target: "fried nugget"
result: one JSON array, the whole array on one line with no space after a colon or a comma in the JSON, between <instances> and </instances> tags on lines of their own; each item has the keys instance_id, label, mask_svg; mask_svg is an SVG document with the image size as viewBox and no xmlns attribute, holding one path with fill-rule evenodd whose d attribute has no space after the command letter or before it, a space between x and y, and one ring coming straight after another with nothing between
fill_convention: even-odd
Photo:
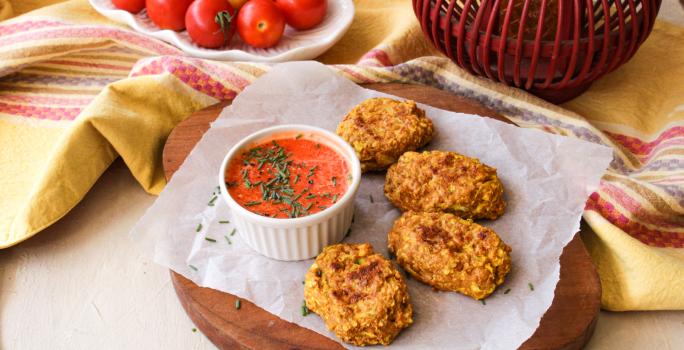
<instances>
[{"instance_id":1,"label":"fried nugget","mask_svg":"<svg viewBox=\"0 0 684 350\"><path fill-rule=\"evenodd\" d=\"M461 155L453 152L439 151L427 151L422 153L408 152L402 155L397 163L390 167L387 173L384 189L385 195L392 203L403 211L434 212L449 212L464 218L481 219L479 218L495 219L504 213L505 205L503 197L503 186L499 179L495 168L482 164L479 160Z\"/></svg>"},{"instance_id":2,"label":"fried nugget","mask_svg":"<svg viewBox=\"0 0 684 350\"><path fill-rule=\"evenodd\" d=\"M306 275L304 291L306 305L309 310L319 315L325 322L327 327L337 335L342 341L359 346L378 344L389 345L401 331L412 323L412 310L405 280L392 263L379 254L374 252L372 246L367 244L338 244L326 247L318 256Z\"/></svg>"},{"instance_id":3,"label":"fried nugget","mask_svg":"<svg viewBox=\"0 0 684 350\"><path fill-rule=\"evenodd\" d=\"M434 130L432 121L425 116L425 112L417 107L415 102L408 100L403 102L387 98L371 98L354 107L337 127L337 134L350 143L355 150L361 162L362 171L382 170L396 162L398 157L405 152L415 150L425 145L431 140Z\"/></svg>"},{"instance_id":4,"label":"fried nugget","mask_svg":"<svg viewBox=\"0 0 684 350\"><path fill-rule=\"evenodd\" d=\"M476 299L482 299L490 295L504 280L511 267L510 249L493 230L448 213L419 213L410 211L402 214L388 234L388 249L395 254L398 262L405 270L418 280L440 290L455 291Z\"/></svg>"}]
</instances>

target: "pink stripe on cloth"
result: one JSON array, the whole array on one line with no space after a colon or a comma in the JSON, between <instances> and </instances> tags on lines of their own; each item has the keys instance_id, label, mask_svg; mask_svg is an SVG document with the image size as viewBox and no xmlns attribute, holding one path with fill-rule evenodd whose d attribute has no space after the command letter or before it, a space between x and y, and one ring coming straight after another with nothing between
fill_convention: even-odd
<instances>
[{"instance_id":1,"label":"pink stripe on cloth","mask_svg":"<svg viewBox=\"0 0 684 350\"><path fill-rule=\"evenodd\" d=\"M682 228L682 223L675 223L667 221L663 216L659 217L650 215L648 210L644 209L642 205L635 199L630 196L620 188L607 181L601 181L601 190L607 194L616 202L635 216L642 222L648 224L660 226L660 227L673 229Z\"/></svg>"},{"instance_id":2,"label":"pink stripe on cloth","mask_svg":"<svg viewBox=\"0 0 684 350\"><path fill-rule=\"evenodd\" d=\"M677 138L684 138L684 127L680 126L676 126L668 129L663 132L653 141L649 142L645 142L635 137L607 132L604 132L631 152L637 155L649 155L651 153L665 142Z\"/></svg>"},{"instance_id":3,"label":"pink stripe on cloth","mask_svg":"<svg viewBox=\"0 0 684 350\"><path fill-rule=\"evenodd\" d=\"M388 54L384 51L380 49L373 49L362 56L360 60L358 61L360 65L370 66L385 67L392 66L393 64L390 59ZM373 61L378 62L373 64Z\"/></svg>"},{"instance_id":4,"label":"pink stripe on cloth","mask_svg":"<svg viewBox=\"0 0 684 350\"><path fill-rule=\"evenodd\" d=\"M0 37L0 46L19 43L23 41L35 40L73 38L105 38L119 41L135 45L146 49L160 55L172 55L176 54L183 55L182 51L176 48L162 42L131 31L111 27L99 26L66 25L66 26L47 31L38 31L30 30L18 35L7 37Z\"/></svg>"},{"instance_id":5,"label":"pink stripe on cloth","mask_svg":"<svg viewBox=\"0 0 684 350\"><path fill-rule=\"evenodd\" d=\"M70 107L59 107L55 108L51 107L45 107L21 105L10 104L2 102L0 102L0 112L12 115L41 119L52 120L72 120L76 118L82 110L84 108Z\"/></svg>"},{"instance_id":6,"label":"pink stripe on cloth","mask_svg":"<svg viewBox=\"0 0 684 350\"><path fill-rule=\"evenodd\" d=\"M634 238L647 245L658 247L684 248L684 234L675 232L671 232L663 230L653 230L639 223L632 221L616 209L614 205L604 199L595 191L590 197L584 210L597 212L607 220Z\"/></svg>"},{"instance_id":7,"label":"pink stripe on cloth","mask_svg":"<svg viewBox=\"0 0 684 350\"><path fill-rule=\"evenodd\" d=\"M65 23L57 21L45 20L25 20L27 21L13 22L4 24L0 23L0 36L10 35L19 32L25 32L25 31L41 29L51 27L57 27L65 25Z\"/></svg>"},{"instance_id":8,"label":"pink stripe on cloth","mask_svg":"<svg viewBox=\"0 0 684 350\"><path fill-rule=\"evenodd\" d=\"M0 101L5 101L10 102L32 104L54 105L61 106L73 106L86 107L93 99L93 97L74 98L72 97L61 97L58 95L51 96L37 95L22 95L6 94L0 93Z\"/></svg>"},{"instance_id":9,"label":"pink stripe on cloth","mask_svg":"<svg viewBox=\"0 0 684 350\"><path fill-rule=\"evenodd\" d=\"M131 76L152 75L167 73L172 74L194 89L198 91L220 100L228 100L234 98L239 91L232 90L196 66L192 64L193 59L165 56L146 60L135 67ZM236 86L243 87L249 83L237 75L227 72L223 74L228 80L237 82Z\"/></svg>"},{"instance_id":10,"label":"pink stripe on cloth","mask_svg":"<svg viewBox=\"0 0 684 350\"><path fill-rule=\"evenodd\" d=\"M81 67L92 68L97 68L115 70L119 70L127 72L132 68L129 66L125 66L109 64L97 63L91 63L75 61L65 60L51 60L45 63L60 65Z\"/></svg>"}]
</instances>

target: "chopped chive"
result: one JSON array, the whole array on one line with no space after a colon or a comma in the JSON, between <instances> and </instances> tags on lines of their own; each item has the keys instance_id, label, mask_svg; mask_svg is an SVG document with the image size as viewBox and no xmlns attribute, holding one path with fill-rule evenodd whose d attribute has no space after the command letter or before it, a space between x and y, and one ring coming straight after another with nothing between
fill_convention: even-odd
<instances>
[{"instance_id":1,"label":"chopped chive","mask_svg":"<svg viewBox=\"0 0 684 350\"><path fill-rule=\"evenodd\" d=\"M231 222L228 220L221 220L220 219L219 224L228 224Z\"/></svg>"},{"instance_id":2,"label":"chopped chive","mask_svg":"<svg viewBox=\"0 0 684 350\"><path fill-rule=\"evenodd\" d=\"M300 134L297 134L295 137L295 139L299 139L304 135Z\"/></svg>"},{"instance_id":3,"label":"chopped chive","mask_svg":"<svg viewBox=\"0 0 684 350\"><path fill-rule=\"evenodd\" d=\"M369 194L369 198L371 203L374 203L374 199L372 195Z\"/></svg>"},{"instance_id":4,"label":"chopped chive","mask_svg":"<svg viewBox=\"0 0 684 350\"><path fill-rule=\"evenodd\" d=\"M240 299L236 299L235 304L235 309L239 310L241 307L241 301Z\"/></svg>"},{"instance_id":5,"label":"chopped chive","mask_svg":"<svg viewBox=\"0 0 684 350\"><path fill-rule=\"evenodd\" d=\"M333 186L337 186L337 181L336 177L333 176L331 180L333 185Z\"/></svg>"},{"instance_id":6,"label":"chopped chive","mask_svg":"<svg viewBox=\"0 0 684 350\"><path fill-rule=\"evenodd\" d=\"M306 316L311 313L307 306L305 300L303 300L303 302L301 306L302 316Z\"/></svg>"},{"instance_id":7,"label":"chopped chive","mask_svg":"<svg viewBox=\"0 0 684 350\"><path fill-rule=\"evenodd\" d=\"M486 305L486 301L483 299L481 300L480 300L483 305Z\"/></svg>"},{"instance_id":8,"label":"chopped chive","mask_svg":"<svg viewBox=\"0 0 684 350\"><path fill-rule=\"evenodd\" d=\"M218 197L215 194L208 203L209 206L213 206Z\"/></svg>"},{"instance_id":9,"label":"chopped chive","mask_svg":"<svg viewBox=\"0 0 684 350\"><path fill-rule=\"evenodd\" d=\"M316 143L315 146L316 148L320 148L321 145L318 143Z\"/></svg>"},{"instance_id":10,"label":"chopped chive","mask_svg":"<svg viewBox=\"0 0 684 350\"><path fill-rule=\"evenodd\" d=\"M231 231L230 236L234 236L236 232L237 229L235 228Z\"/></svg>"},{"instance_id":11,"label":"chopped chive","mask_svg":"<svg viewBox=\"0 0 684 350\"><path fill-rule=\"evenodd\" d=\"M297 174L294 179L293 182L295 185L299 180L299 176L300 178L299 174Z\"/></svg>"},{"instance_id":12,"label":"chopped chive","mask_svg":"<svg viewBox=\"0 0 684 350\"><path fill-rule=\"evenodd\" d=\"M200 232L202 228L203 227L201 223L199 223L196 229L196 232Z\"/></svg>"},{"instance_id":13,"label":"chopped chive","mask_svg":"<svg viewBox=\"0 0 684 350\"><path fill-rule=\"evenodd\" d=\"M257 200L255 201L251 201L244 204L244 206L253 206L258 205L262 203L262 201Z\"/></svg>"},{"instance_id":14,"label":"chopped chive","mask_svg":"<svg viewBox=\"0 0 684 350\"><path fill-rule=\"evenodd\" d=\"M313 202L310 202L307 207L306 206L304 210L307 211L313 206Z\"/></svg>"},{"instance_id":15,"label":"chopped chive","mask_svg":"<svg viewBox=\"0 0 684 350\"><path fill-rule=\"evenodd\" d=\"M512 290L509 288L505 290L504 293L505 294L507 294Z\"/></svg>"},{"instance_id":16,"label":"chopped chive","mask_svg":"<svg viewBox=\"0 0 684 350\"><path fill-rule=\"evenodd\" d=\"M313 179L309 179L311 180L308 180L308 183L312 185L313 183L314 185L314 183Z\"/></svg>"},{"instance_id":17,"label":"chopped chive","mask_svg":"<svg viewBox=\"0 0 684 350\"><path fill-rule=\"evenodd\" d=\"M198 268L192 265L188 265L189 267L195 271L198 271Z\"/></svg>"},{"instance_id":18,"label":"chopped chive","mask_svg":"<svg viewBox=\"0 0 684 350\"><path fill-rule=\"evenodd\" d=\"M319 209L324 210L328 208L325 206L318 206Z\"/></svg>"},{"instance_id":19,"label":"chopped chive","mask_svg":"<svg viewBox=\"0 0 684 350\"><path fill-rule=\"evenodd\" d=\"M304 198L308 199L312 199L316 197L316 195L309 193L311 194L309 194Z\"/></svg>"},{"instance_id":20,"label":"chopped chive","mask_svg":"<svg viewBox=\"0 0 684 350\"><path fill-rule=\"evenodd\" d=\"M216 243L216 240L212 238L208 237L205 237L205 240L213 243Z\"/></svg>"},{"instance_id":21,"label":"chopped chive","mask_svg":"<svg viewBox=\"0 0 684 350\"><path fill-rule=\"evenodd\" d=\"M532 283L528 283L528 287L529 287L531 291L534 291L534 285Z\"/></svg>"},{"instance_id":22,"label":"chopped chive","mask_svg":"<svg viewBox=\"0 0 684 350\"><path fill-rule=\"evenodd\" d=\"M332 202L335 203L337 202L338 196L336 193L332 198Z\"/></svg>"},{"instance_id":23,"label":"chopped chive","mask_svg":"<svg viewBox=\"0 0 684 350\"><path fill-rule=\"evenodd\" d=\"M197 329L196 328L192 328L192 332L197 332Z\"/></svg>"},{"instance_id":24,"label":"chopped chive","mask_svg":"<svg viewBox=\"0 0 684 350\"><path fill-rule=\"evenodd\" d=\"M226 236L224 234L224 237L228 244L232 244L231 240Z\"/></svg>"}]
</instances>

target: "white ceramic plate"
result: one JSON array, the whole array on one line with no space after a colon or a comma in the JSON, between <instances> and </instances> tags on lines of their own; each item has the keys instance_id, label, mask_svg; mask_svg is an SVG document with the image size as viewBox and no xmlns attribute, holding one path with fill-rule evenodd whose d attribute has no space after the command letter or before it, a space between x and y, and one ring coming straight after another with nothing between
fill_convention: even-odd
<instances>
[{"instance_id":1,"label":"white ceramic plate","mask_svg":"<svg viewBox=\"0 0 684 350\"><path fill-rule=\"evenodd\" d=\"M138 32L160 39L174 45L186 53L195 57L218 60L233 61L283 62L288 61L313 59L323 53L338 41L350 26L354 16L354 6L352 0L328 0L328 9L325 20L315 28L304 31L297 31L287 25L284 35L276 46L266 49L260 49L254 48L244 43L237 34L233 37L232 42L223 49L207 49L199 47L191 41L186 31L178 32L170 30L160 30L148 17L145 10L135 15L123 10L116 9L110 0L89 0L91 5L101 14L115 21L125 23Z\"/></svg>"}]
</instances>

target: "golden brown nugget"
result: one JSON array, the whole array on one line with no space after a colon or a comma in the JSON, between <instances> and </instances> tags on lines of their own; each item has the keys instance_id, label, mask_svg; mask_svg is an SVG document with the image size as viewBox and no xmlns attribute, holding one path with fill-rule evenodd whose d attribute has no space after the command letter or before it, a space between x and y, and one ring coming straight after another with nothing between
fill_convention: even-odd
<instances>
[{"instance_id":1,"label":"golden brown nugget","mask_svg":"<svg viewBox=\"0 0 684 350\"><path fill-rule=\"evenodd\" d=\"M378 344L389 345L403 328L408 327L412 322L412 308L404 278L392 263L379 254L374 252L372 246L367 244L339 244L326 247L318 256L306 275L304 293L306 306L321 317L325 322L327 327L337 335L342 341L359 346Z\"/></svg>"},{"instance_id":2,"label":"golden brown nugget","mask_svg":"<svg viewBox=\"0 0 684 350\"><path fill-rule=\"evenodd\" d=\"M337 134L350 143L355 150L361 162L362 171L383 170L397 161L398 157L406 151L413 151L425 145L431 140L434 130L432 121L425 116L425 112L417 107L414 101L399 101L388 98L371 98L354 107L337 127Z\"/></svg>"},{"instance_id":3,"label":"golden brown nugget","mask_svg":"<svg viewBox=\"0 0 684 350\"><path fill-rule=\"evenodd\" d=\"M482 299L490 295L504 280L511 267L510 249L493 230L448 213L419 213L410 211L404 213L395 223L388 235L388 249L395 254L398 262L405 270L418 280L439 290L456 291L476 299Z\"/></svg>"},{"instance_id":4,"label":"golden brown nugget","mask_svg":"<svg viewBox=\"0 0 684 350\"><path fill-rule=\"evenodd\" d=\"M397 163L390 167L387 173L384 189L384 193L391 202L403 211L434 212L449 212L464 218L481 219L479 218L495 219L503 214L505 209L505 203L503 197L503 186L499 179L495 168L482 164L479 160L461 155L457 153L444 151L427 151L422 153L408 152L402 155Z\"/></svg>"}]
</instances>

